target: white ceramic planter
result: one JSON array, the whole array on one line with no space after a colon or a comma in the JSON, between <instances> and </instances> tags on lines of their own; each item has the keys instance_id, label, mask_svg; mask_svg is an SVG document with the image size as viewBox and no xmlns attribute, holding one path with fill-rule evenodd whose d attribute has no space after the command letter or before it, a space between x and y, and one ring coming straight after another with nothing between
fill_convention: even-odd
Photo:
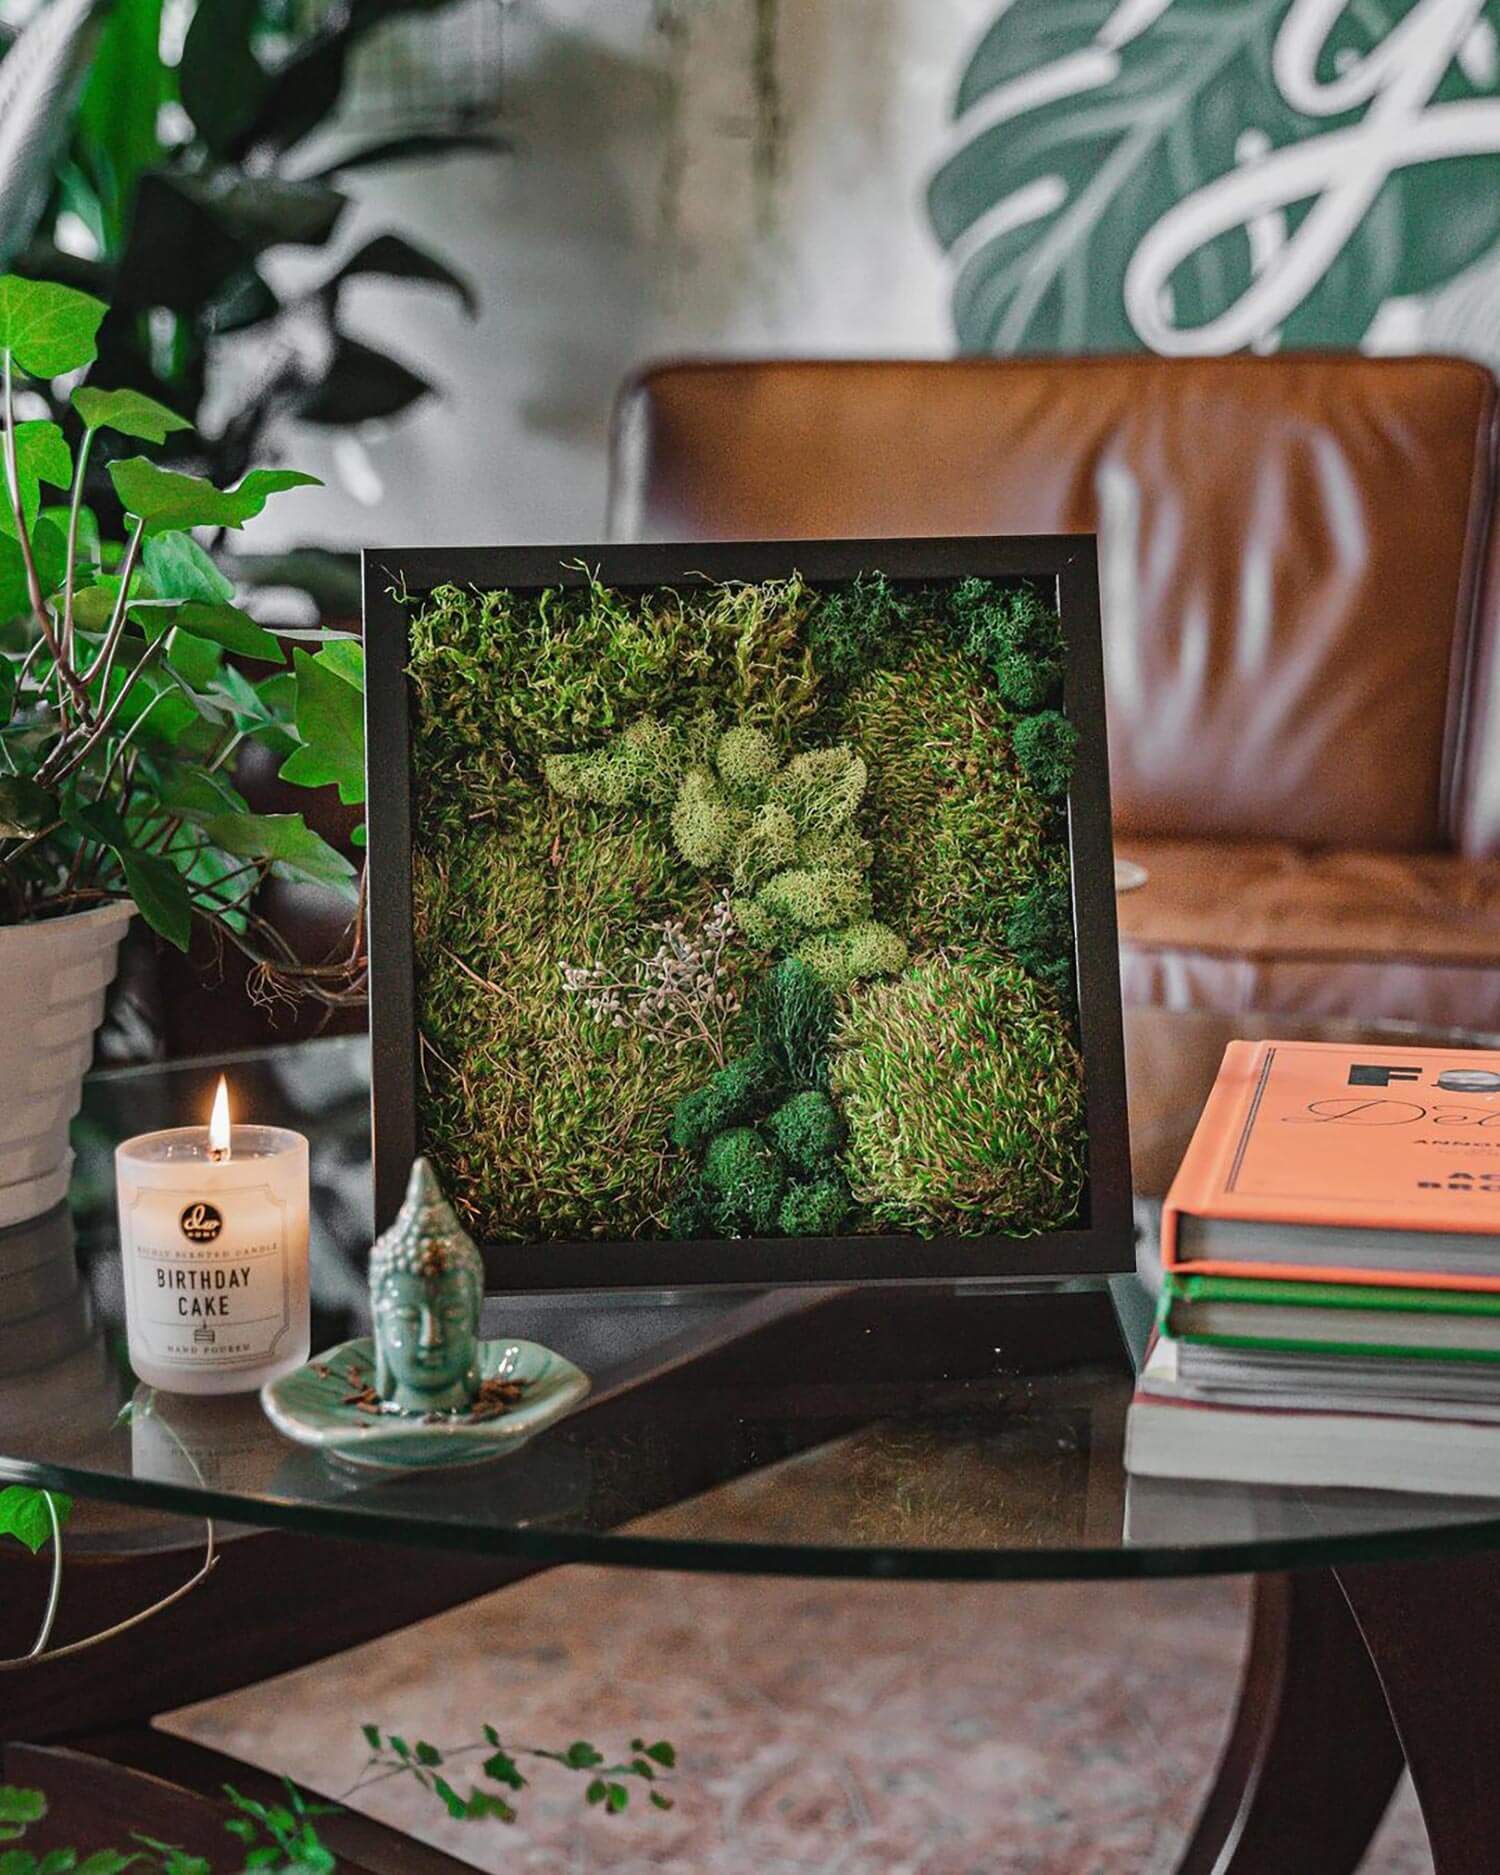
<instances>
[{"instance_id":1,"label":"white ceramic planter","mask_svg":"<svg viewBox=\"0 0 1500 1875\"><path fill-rule=\"evenodd\" d=\"M91 1060L94 1034L103 1016L106 991L116 972L118 947L135 907L117 901L82 912L25 925L0 926L0 1229L39 1216L65 1197L72 1165L68 1127L81 1102L82 1080Z\"/></svg>"}]
</instances>

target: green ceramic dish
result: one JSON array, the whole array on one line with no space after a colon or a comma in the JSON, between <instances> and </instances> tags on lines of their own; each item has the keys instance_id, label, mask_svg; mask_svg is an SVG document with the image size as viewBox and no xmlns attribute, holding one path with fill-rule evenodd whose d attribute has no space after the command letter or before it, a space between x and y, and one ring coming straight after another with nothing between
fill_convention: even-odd
<instances>
[{"instance_id":1,"label":"green ceramic dish","mask_svg":"<svg viewBox=\"0 0 1500 1875\"><path fill-rule=\"evenodd\" d=\"M473 1465L515 1452L537 1433L572 1411L589 1392L590 1379L564 1356L525 1340L480 1342L479 1359L482 1379L507 1378L523 1383L522 1399L499 1417L475 1420L459 1416L432 1419L370 1414L344 1403L351 1390L351 1371L361 1382L374 1383L374 1345L366 1336L334 1348L290 1374L266 1384L261 1391L262 1406L273 1424L289 1439L320 1449L338 1461L388 1470L410 1470Z\"/></svg>"}]
</instances>

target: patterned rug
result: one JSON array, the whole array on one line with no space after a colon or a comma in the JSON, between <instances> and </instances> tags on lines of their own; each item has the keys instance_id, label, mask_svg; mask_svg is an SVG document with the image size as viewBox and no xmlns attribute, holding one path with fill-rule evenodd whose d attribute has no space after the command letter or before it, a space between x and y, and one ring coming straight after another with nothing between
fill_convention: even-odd
<instances>
[{"instance_id":1,"label":"patterned rug","mask_svg":"<svg viewBox=\"0 0 1500 1875\"><path fill-rule=\"evenodd\" d=\"M171 1728L336 1795L356 1779L364 1758L359 1721L451 1745L492 1721L510 1739L552 1745L584 1735L607 1747L639 1733L673 1738L681 1752L674 1811L609 1817L584 1807L569 1774L543 1766L516 1826L450 1821L431 1797L402 1782L371 1785L357 1805L474 1863L511 1875L1168 1875L1194 1813L1231 1706L1246 1609L1242 1584L952 1586L765 1581L574 1568L559 1571L311 1670L174 1716ZM1432 1875L1422 1825L1408 1790L1401 1793L1366 1864L1368 1875Z\"/></svg>"}]
</instances>

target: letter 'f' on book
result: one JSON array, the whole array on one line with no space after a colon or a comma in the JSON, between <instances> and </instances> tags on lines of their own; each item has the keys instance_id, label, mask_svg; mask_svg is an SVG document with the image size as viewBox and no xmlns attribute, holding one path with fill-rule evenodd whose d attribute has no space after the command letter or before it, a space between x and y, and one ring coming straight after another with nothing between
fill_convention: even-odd
<instances>
[{"instance_id":1,"label":"letter 'f' on book","mask_svg":"<svg viewBox=\"0 0 1500 1875\"><path fill-rule=\"evenodd\" d=\"M1500 1051L1333 1044L1234 1041L1227 1048L1220 1074L1165 1204L1162 1227L1164 1269L1202 1275L1500 1292Z\"/></svg>"}]
</instances>

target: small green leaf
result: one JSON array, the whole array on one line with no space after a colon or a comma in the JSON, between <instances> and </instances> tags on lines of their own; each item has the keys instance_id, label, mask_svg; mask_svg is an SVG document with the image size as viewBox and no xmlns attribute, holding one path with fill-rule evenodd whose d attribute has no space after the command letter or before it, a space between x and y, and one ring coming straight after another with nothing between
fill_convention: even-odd
<instances>
[{"instance_id":1,"label":"small green leaf","mask_svg":"<svg viewBox=\"0 0 1500 1875\"><path fill-rule=\"evenodd\" d=\"M363 645L359 640L345 636L331 638L315 656L319 665L339 676L363 695L365 668Z\"/></svg>"},{"instance_id":2,"label":"small green leaf","mask_svg":"<svg viewBox=\"0 0 1500 1875\"><path fill-rule=\"evenodd\" d=\"M164 598L217 606L233 600L234 584L222 573L202 547L188 534L179 531L160 534L146 541L142 553L142 565L157 594Z\"/></svg>"},{"instance_id":3,"label":"small green leaf","mask_svg":"<svg viewBox=\"0 0 1500 1875\"><path fill-rule=\"evenodd\" d=\"M483 1773L489 1778L510 1788L519 1790L525 1787L527 1781L519 1769L514 1759L502 1749L497 1749L494 1754L485 1760L482 1766Z\"/></svg>"},{"instance_id":4,"label":"small green leaf","mask_svg":"<svg viewBox=\"0 0 1500 1875\"><path fill-rule=\"evenodd\" d=\"M271 495L302 486L322 486L319 478L293 470L251 470L233 490L222 491L203 478L164 469L143 456L111 462L109 472L119 498L129 512L145 523L147 536L201 525L239 528L262 511Z\"/></svg>"},{"instance_id":5,"label":"small green leaf","mask_svg":"<svg viewBox=\"0 0 1500 1875\"><path fill-rule=\"evenodd\" d=\"M0 1821L24 1825L40 1822L46 1815L48 1808L45 1796L40 1790L0 1784ZM0 1492L0 1507L12 1490L19 1491L22 1487L12 1487L4 1492ZM39 1492L29 1494L39 1496Z\"/></svg>"},{"instance_id":6,"label":"small green leaf","mask_svg":"<svg viewBox=\"0 0 1500 1875\"><path fill-rule=\"evenodd\" d=\"M649 1800L652 1806L660 1810L668 1811L674 1808L674 1800L658 1790L652 1790L649 1794Z\"/></svg>"},{"instance_id":7,"label":"small green leaf","mask_svg":"<svg viewBox=\"0 0 1500 1875\"><path fill-rule=\"evenodd\" d=\"M675 1768L677 1761L676 1749L669 1741L660 1740L643 1748L646 1756L668 1769Z\"/></svg>"},{"instance_id":8,"label":"small green leaf","mask_svg":"<svg viewBox=\"0 0 1500 1875\"><path fill-rule=\"evenodd\" d=\"M596 1805L603 1802L606 1798L608 1788L604 1780L595 1778L588 1786L586 1792L586 1801L591 1805Z\"/></svg>"},{"instance_id":9,"label":"small green leaf","mask_svg":"<svg viewBox=\"0 0 1500 1875\"><path fill-rule=\"evenodd\" d=\"M77 1865L78 1857L75 1849L65 1847L52 1850L43 1855L37 1867L37 1875L70 1875Z\"/></svg>"},{"instance_id":10,"label":"small green leaf","mask_svg":"<svg viewBox=\"0 0 1500 1875\"><path fill-rule=\"evenodd\" d=\"M468 1799L465 1813L467 1818L474 1820L489 1818L509 1824L516 1822L517 1813L512 1805L494 1794L476 1789Z\"/></svg>"},{"instance_id":11,"label":"small green leaf","mask_svg":"<svg viewBox=\"0 0 1500 1875\"><path fill-rule=\"evenodd\" d=\"M353 828L349 836L351 844L358 848L366 848L368 836L366 825L362 822Z\"/></svg>"},{"instance_id":12,"label":"small green leaf","mask_svg":"<svg viewBox=\"0 0 1500 1875\"><path fill-rule=\"evenodd\" d=\"M325 664L326 651L312 657L298 647L293 657L297 685L296 726L302 745L290 755L279 771L281 778L302 786L337 785L343 803L356 804L365 799L363 704L359 691Z\"/></svg>"},{"instance_id":13,"label":"small green leaf","mask_svg":"<svg viewBox=\"0 0 1500 1875\"><path fill-rule=\"evenodd\" d=\"M501 1747L501 1739L497 1730L493 1725L486 1723L482 1726L482 1734L486 1742L496 1749Z\"/></svg>"},{"instance_id":14,"label":"small green leaf","mask_svg":"<svg viewBox=\"0 0 1500 1875\"><path fill-rule=\"evenodd\" d=\"M72 402L86 426L91 429L107 428L125 436L155 444L162 444L170 433L192 429L193 425L148 395L129 389L108 391L85 386L73 391Z\"/></svg>"},{"instance_id":15,"label":"small green leaf","mask_svg":"<svg viewBox=\"0 0 1500 1875\"><path fill-rule=\"evenodd\" d=\"M55 797L29 777L21 775L0 777L0 837L14 838L37 832L57 819L57 802ZM0 1493L0 1503L4 1498L4 1493Z\"/></svg>"},{"instance_id":16,"label":"small green leaf","mask_svg":"<svg viewBox=\"0 0 1500 1875\"><path fill-rule=\"evenodd\" d=\"M607 1785L606 1807L609 1814L618 1814L624 1812L628 1807L630 1800L628 1788L622 1783L612 1781Z\"/></svg>"},{"instance_id":17,"label":"small green leaf","mask_svg":"<svg viewBox=\"0 0 1500 1875\"><path fill-rule=\"evenodd\" d=\"M414 1749L417 1761L426 1766L437 1766L444 1762L443 1755L436 1747L425 1741L418 1741Z\"/></svg>"},{"instance_id":18,"label":"small green leaf","mask_svg":"<svg viewBox=\"0 0 1500 1875\"><path fill-rule=\"evenodd\" d=\"M79 1864L78 1875L120 1875L140 1861L140 1857L112 1849L102 1849L88 1856Z\"/></svg>"},{"instance_id":19,"label":"small green leaf","mask_svg":"<svg viewBox=\"0 0 1500 1875\"><path fill-rule=\"evenodd\" d=\"M244 1857L244 1866L247 1870L272 1866L280 1861L283 1852L274 1844L265 1844L252 1849Z\"/></svg>"},{"instance_id":20,"label":"small green leaf","mask_svg":"<svg viewBox=\"0 0 1500 1875\"><path fill-rule=\"evenodd\" d=\"M370 1749L377 1752L381 1749L381 1734L378 1727L371 1723L367 1722L361 1726L362 1735Z\"/></svg>"},{"instance_id":21,"label":"small green leaf","mask_svg":"<svg viewBox=\"0 0 1500 1875\"><path fill-rule=\"evenodd\" d=\"M226 604L187 603L180 607L175 615L175 622L180 629L242 656L277 664L285 663L285 653L279 641L239 608Z\"/></svg>"},{"instance_id":22,"label":"small green leaf","mask_svg":"<svg viewBox=\"0 0 1500 1875\"><path fill-rule=\"evenodd\" d=\"M257 815L243 814L216 816L203 822L205 832L216 845L243 858L268 859L278 875L333 887L353 897L354 868L307 825L300 814ZM410 1753L405 1741L392 1736L389 1745L404 1759Z\"/></svg>"},{"instance_id":23,"label":"small green leaf","mask_svg":"<svg viewBox=\"0 0 1500 1875\"><path fill-rule=\"evenodd\" d=\"M0 1875L36 1875L37 1865L37 1858L32 1852L20 1849L12 1849L0 1853ZM17 1829L16 1834L22 1833Z\"/></svg>"},{"instance_id":24,"label":"small green leaf","mask_svg":"<svg viewBox=\"0 0 1500 1875\"><path fill-rule=\"evenodd\" d=\"M250 1843L255 1841L257 1833L254 1823L244 1816L234 1816L225 1822L225 1830L243 1842Z\"/></svg>"},{"instance_id":25,"label":"small green leaf","mask_svg":"<svg viewBox=\"0 0 1500 1875\"><path fill-rule=\"evenodd\" d=\"M128 892L148 925L181 952L187 953L191 940L192 906L188 884L174 867L154 855L144 854L128 847L116 848Z\"/></svg>"},{"instance_id":26,"label":"small green leaf","mask_svg":"<svg viewBox=\"0 0 1500 1875\"><path fill-rule=\"evenodd\" d=\"M402 1736L392 1734L389 1739L390 1748L403 1760L410 1760L412 1755L410 1746ZM258 818L268 819L273 817L256 817L249 816L245 817L247 823ZM232 851L237 850L221 839L222 844Z\"/></svg>"},{"instance_id":27,"label":"small green leaf","mask_svg":"<svg viewBox=\"0 0 1500 1875\"><path fill-rule=\"evenodd\" d=\"M17 365L32 376L49 379L91 363L96 355L96 335L107 309L103 302L87 294L54 283L0 275L0 354L9 349Z\"/></svg>"},{"instance_id":28,"label":"small green leaf","mask_svg":"<svg viewBox=\"0 0 1500 1875\"><path fill-rule=\"evenodd\" d=\"M34 420L17 424L15 432L17 465L16 470L26 528L29 534L39 518L41 507L41 487L43 483L66 489L72 481L72 458L60 426L50 420ZM0 485L5 491L4 499L0 501L0 529L15 538L17 529L9 496L8 479L0 476Z\"/></svg>"},{"instance_id":29,"label":"small green leaf","mask_svg":"<svg viewBox=\"0 0 1500 1875\"><path fill-rule=\"evenodd\" d=\"M445 1779L436 1775L433 1779L433 1789L445 1806L450 1816L456 1819L464 1819L467 1814L467 1803Z\"/></svg>"}]
</instances>

